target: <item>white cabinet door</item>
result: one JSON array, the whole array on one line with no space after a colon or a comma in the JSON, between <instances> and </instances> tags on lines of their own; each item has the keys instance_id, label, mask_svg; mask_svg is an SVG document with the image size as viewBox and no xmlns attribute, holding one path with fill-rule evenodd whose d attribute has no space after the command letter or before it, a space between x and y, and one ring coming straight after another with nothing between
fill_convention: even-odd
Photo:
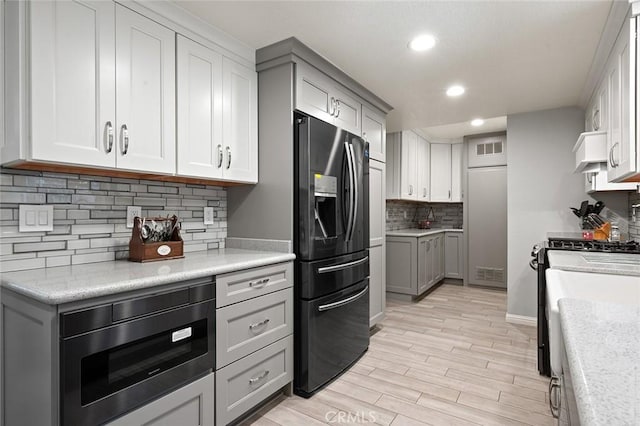
<instances>
[{"instance_id":1,"label":"white cabinet door","mask_svg":"<svg viewBox=\"0 0 640 426\"><path fill-rule=\"evenodd\" d=\"M430 201L446 202L451 200L451 144L437 144L433 143L431 146L431 196Z\"/></svg>"},{"instance_id":2,"label":"white cabinet door","mask_svg":"<svg viewBox=\"0 0 640 426\"><path fill-rule=\"evenodd\" d=\"M420 201L425 202L429 201L430 193L430 144L424 139L418 136L418 142L417 155L415 161L416 161L417 177L417 200Z\"/></svg>"},{"instance_id":3,"label":"white cabinet door","mask_svg":"<svg viewBox=\"0 0 640 426\"><path fill-rule=\"evenodd\" d=\"M223 58L223 109L224 175L225 179L253 183L258 182L257 101L257 76L256 72L227 58Z\"/></svg>"},{"instance_id":4,"label":"white cabinet door","mask_svg":"<svg viewBox=\"0 0 640 426\"><path fill-rule=\"evenodd\" d=\"M459 144L451 144L451 202L461 202L463 198L461 185L462 181L462 162L463 144L457 143Z\"/></svg>"},{"instance_id":5,"label":"white cabinet door","mask_svg":"<svg viewBox=\"0 0 640 426\"><path fill-rule=\"evenodd\" d=\"M370 218L369 222L370 226L370 246L374 246L383 244L385 240L385 209L386 205L384 195L386 191L385 188L385 164L374 160L369 162L369 202Z\"/></svg>"},{"instance_id":6,"label":"white cabinet door","mask_svg":"<svg viewBox=\"0 0 640 426\"><path fill-rule=\"evenodd\" d=\"M332 86L330 81L317 70L311 66L299 61L296 65L296 100L295 104L297 109L324 121L333 123L333 115L334 105L331 100L331 96Z\"/></svg>"},{"instance_id":7,"label":"white cabinet door","mask_svg":"<svg viewBox=\"0 0 640 426\"><path fill-rule=\"evenodd\" d=\"M334 124L338 127L342 128L360 137L362 131L361 120L361 110L362 106L360 102L345 92L334 88L333 91L333 96L336 106L336 110L334 114Z\"/></svg>"},{"instance_id":8,"label":"white cabinet door","mask_svg":"<svg viewBox=\"0 0 640 426\"><path fill-rule=\"evenodd\" d=\"M109 127L115 132L115 62L114 3L98 1L29 2L31 18L30 28L31 92L31 125L32 159L38 160L108 167L115 167L115 141L110 144Z\"/></svg>"},{"instance_id":9,"label":"white cabinet door","mask_svg":"<svg viewBox=\"0 0 640 426\"><path fill-rule=\"evenodd\" d=\"M444 256L445 260L445 267L444 274L446 278L463 279L463 233L454 232L447 232L445 235L445 239L444 243L445 247L445 252Z\"/></svg>"},{"instance_id":10,"label":"white cabinet door","mask_svg":"<svg viewBox=\"0 0 640 426\"><path fill-rule=\"evenodd\" d=\"M365 105L362 105L362 118L361 122L362 126L362 136L369 144L369 149L370 159L385 162L386 160L386 119L384 115L373 110Z\"/></svg>"},{"instance_id":11,"label":"white cabinet door","mask_svg":"<svg viewBox=\"0 0 640 426\"><path fill-rule=\"evenodd\" d=\"M417 172L418 138L417 134L411 131L403 131L401 135L400 172L400 180L401 188L400 195L402 199L416 200L418 197Z\"/></svg>"},{"instance_id":12,"label":"white cabinet door","mask_svg":"<svg viewBox=\"0 0 640 426\"><path fill-rule=\"evenodd\" d=\"M177 41L177 174L209 178L222 178L223 152L222 84L222 65L223 59L222 55L178 34Z\"/></svg>"},{"instance_id":13,"label":"white cabinet door","mask_svg":"<svg viewBox=\"0 0 640 426\"><path fill-rule=\"evenodd\" d=\"M116 5L116 44L117 82L116 91L118 168L161 173L175 173L175 33L168 29L124 7Z\"/></svg>"},{"instance_id":14,"label":"white cabinet door","mask_svg":"<svg viewBox=\"0 0 640 426\"><path fill-rule=\"evenodd\" d=\"M382 245L369 248L370 263L369 292L370 296L370 327L372 327L384 318L386 303L386 264L385 245Z\"/></svg>"}]
</instances>

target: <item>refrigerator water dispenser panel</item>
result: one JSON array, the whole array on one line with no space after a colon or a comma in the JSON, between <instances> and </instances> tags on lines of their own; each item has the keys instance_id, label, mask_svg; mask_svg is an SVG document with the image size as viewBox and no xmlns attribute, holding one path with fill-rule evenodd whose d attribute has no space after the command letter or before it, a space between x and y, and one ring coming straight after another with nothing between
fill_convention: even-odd
<instances>
[{"instance_id":1,"label":"refrigerator water dispenser panel","mask_svg":"<svg viewBox=\"0 0 640 426\"><path fill-rule=\"evenodd\" d=\"M315 230L314 239L323 239L336 238L337 234L336 223L337 225L337 207L336 203L337 191L337 178L333 176L323 175L315 172L314 177L314 196L315 202L314 213L316 225Z\"/></svg>"}]
</instances>

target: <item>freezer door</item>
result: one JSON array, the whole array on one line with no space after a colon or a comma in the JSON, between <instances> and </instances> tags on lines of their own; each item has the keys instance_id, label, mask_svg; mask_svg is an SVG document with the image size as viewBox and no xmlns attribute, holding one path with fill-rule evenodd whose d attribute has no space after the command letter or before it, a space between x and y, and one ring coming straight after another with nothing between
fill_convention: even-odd
<instances>
[{"instance_id":1,"label":"freezer door","mask_svg":"<svg viewBox=\"0 0 640 426\"><path fill-rule=\"evenodd\" d=\"M367 146L362 139L330 124L295 112L295 126L294 139L296 162L295 168L296 192L294 198L296 223L294 227L295 250L299 259L311 260L320 259L363 250L368 247L368 153Z\"/></svg>"},{"instance_id":2,"label":"freezer door","mask_svg":"<svg viewBox=\"0 0 640 426\"><path fill-rule=\"evenodd\" d=\"M297 323L299 327L295 333L296 350L294 388L298 395L308 397L343 372L367 350L369 342L369 297L368 278L353 286L325 297L307 301L298 300Z\"/></svg>"},{"instance_id":3,"label":"freezer door","mask_svg":"<svg viewBox=\"0 0 640 426\"><path fill-rule=\"evenodd\" d=\"M327 295L351 286L369 276L369 254L367 250L361 252L315 261L297 261L297 272L296 283L298 296L302 299L311 299Z\"/></svg>"}]
</instances>

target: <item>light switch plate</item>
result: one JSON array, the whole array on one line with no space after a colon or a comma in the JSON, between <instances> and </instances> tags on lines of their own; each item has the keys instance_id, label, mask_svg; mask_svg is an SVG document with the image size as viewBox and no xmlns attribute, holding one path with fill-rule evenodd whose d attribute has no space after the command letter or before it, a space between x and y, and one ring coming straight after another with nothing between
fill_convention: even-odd
<instances>
[{"instance_id":1,"label":"light switch plate","mask_svg":"<svg viewBox=\"0 0 640 426\"><path fill-rule=\"evenodd\" d=\"M213 225L214 223L214 208L212 207L204 207L204 224L207 225Z\"/></svg>"},{"instance_id":2,"label":"light switch plate","mask_svg":"<svg viewBox=\"0 0 640 426\"><path fill-rule=\"evenodd\" d=\"M32 232L53 231L53 205L19 205L19 232Z\"/></svg>"},{"instance_id":3,"label":"light switch plate","mask_svg":"<svg viewBox=\"0 0 640 426\"><path fill-rule=\"evenodd\" d=\"M134 224L134 217L142 217L141 208L142 207L136 206L128 206L127 208L127 212L126 227L129 228L133 228Z\"/></svg>"}]
</instances>

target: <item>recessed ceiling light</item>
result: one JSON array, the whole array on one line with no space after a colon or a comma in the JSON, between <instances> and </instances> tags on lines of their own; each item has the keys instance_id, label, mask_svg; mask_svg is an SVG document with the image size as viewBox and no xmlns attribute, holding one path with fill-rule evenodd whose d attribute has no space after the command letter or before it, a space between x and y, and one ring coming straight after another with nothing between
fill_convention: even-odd
<instances>
[{"instance_id":1,"label":"recessed ceiling light","mask_svg":"<svg viewBox=\"0 0 640 426\"><path fill-rule=\"evenodd\" d=\"M460 95L464 94L465 90L465 88L459 85L455 85L449 87L446 92L447 96L454 97L460 96Z\"/></svg>"},{"instance_id":2,"label":"recessed ceiling light","mask_svg":"<svg viewBox=\"0 0 640 426\"><path fill-rule=\"evenodd\" d=\"M471 125L474 126L482 126L484 124L484 120L480 118L476 118L471 121Z\"/></svg>"},{"instance_id":3,"label":"recessed ceiling light","mask_svg":"<svg viewBox=\"0 0 640 426\"><path fill-rule=\"evenodd\" d=\"M436 43L436 39L433 36L426 34L415 37L409 44L409 48L413 50L418 52L422 52L433 48Z\"/></svg>"}]
</instances>

